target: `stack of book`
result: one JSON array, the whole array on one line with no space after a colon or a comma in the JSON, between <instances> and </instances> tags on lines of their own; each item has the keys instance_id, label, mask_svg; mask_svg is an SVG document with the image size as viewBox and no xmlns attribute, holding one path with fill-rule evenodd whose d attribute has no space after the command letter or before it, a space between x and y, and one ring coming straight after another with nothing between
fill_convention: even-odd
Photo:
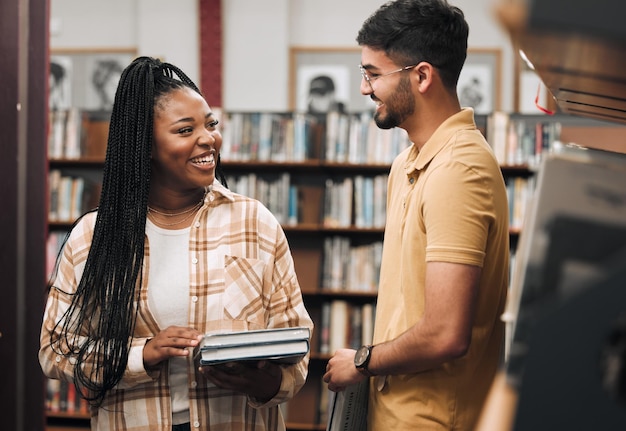
<instances>
[{"instance_id":1,"label":"stack of book","mask_svg":"<svg viewBox=\"0 0 626 431\"><path fill-rule=\"evenodd\" d=\"M229 332L210 333L206 334L198 347L196 355L199 359L200 365L215 365L227 362L269 360L284 364L294 364L301 360L309 351L310 329L306 327L290 327L288 328L274 328L270 329Z\"/></svg>"}]
</instances>

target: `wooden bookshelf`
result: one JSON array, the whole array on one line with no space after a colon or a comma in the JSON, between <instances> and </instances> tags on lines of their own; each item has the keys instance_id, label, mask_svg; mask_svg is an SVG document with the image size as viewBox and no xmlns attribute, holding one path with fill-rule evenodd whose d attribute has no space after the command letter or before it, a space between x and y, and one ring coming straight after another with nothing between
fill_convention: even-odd
<instances>
[{"instance_id":1,"label":"wooden bookshelf","mask_svg":"<svg viewBox=\"0 0 626 431\"><path fill-rule=\"evenodd\" d=\"M325 180L329 178L343 178L364 175L374 176L388 171L390 165L327 162L322 159L281 162L251 160L247 161L232 161L223 157L223 169L228 177L233 178L255 172L257 184L261 179L288 173L292 184L307 191L299 194L301 200L297 223L282 223L289 242L306 307L314 321L315 327L312 337L311 356L307 381L301 390L285 407L287 429L293 431L326 430L325 398L327 389L322 380L327 360L332 356L330 352L320 353L321 333L331 330L322 326L322 307L328 307L334 301L343 301L347 304L374 304L376 297L376 291L351 291L325 288L323 284L324 261L331 258L324 255L324 243L327 238L341 238L354 246L382 241L383 227L356 228L352 220L347 225L329 226L324 224ZM236 181L229 180L229 187L234 191L259 199L272 210L273 206L251 190L237 190Z\"/></svg>"},{"instance_id":2,"label":"wooden bookshelf","mask_svg":"<svg viewBox=\"0 0 626 431\"><path fill-rule=\"evenodd\" d=\"M331 179L337 182L358 177L371 178L388 173L391 161L399 149L380 157L385 163L350 160L350 156L334 155L342 161L325 159L320 147L324 146L324 132L319 130L309 135L322 142L308 143L319 148L315 152L320 157L301 160L259 160L254 155L234 154L223 147L222 166L232 190L260 200L277 215L288 238L305 303L315 323L312 341L309 375L304 387L284 408L288 431L324 430L326 425L326 401L327 389L322 380L326 364L333 352L322 344L323 333L342 331L357 331L344 323L342 328L331 330L324 325L324 315L335 303L337 309L346 308L357 315L375 305L377 280L372 280L366 289L354 290L346 289L348 275L343 274L334 288L324 280L325 262L338 259L327 255L326 242L330 237L343 244L345 254L351 254L353 249L383 242L384 224L356 227L356 203L353 181L346 208L351 211L347 222L337 224L327 223L325 213L329 191L327 180ZM269 197L255 196L256 189L238 190L240 178L254 174L253 185L265 180L269 185L287 174L288 182L283 181L281 186L293 186L298 192L291 195L285 191L273 192L270 196L281 196L284 201L277 206L282 210L274 210ZM49 161L50 167L77 175L100 175L104 161L101 155L76 159L63 157ZM534 169L528 163L502 164L503 175L508 182L518 178L529 180L534 176ZM72 427L84 425L86 418L49 415L48 425ZM343 342L341 337L334 339L343 346L363 344L369 341L344 334ZM49 222L50 231L68 230L71 221ZM511 244L514 251L522 225L511 227ZM554 118L525 116L524 121L558 121ZM294 217L279 212L290 206L299 209ZM476 123L486 125L488 117L479 117ZM222 120L225 128L229 127L227 113ZM353 259L345 262L348 268L356 265ZM378 269L369 268L377 278ZM297 205L288 200L295 197ZM288 114L282 113L281 118L285 118ZM348 323L351 317L344 317ZM482 127L484 134L488 128Z\"/></svg>"},{"instance_id":3,"label":"wooden bookshelf","mask_svg":"<svg viewBox=\"0 0 626 431\"><path fill-rule=\"evenodd\" d=\"M53 112L49 113L48 156L48 213L46 255L46 279L50 277L61 242L75 219L86 211L97 206L100 192L109 122L109 113L100 111L89 111L74 109L72 114L80 121L67 121L70 109L63 113ZM75 409L66 410L67 406L59 406L59 398L65 395L52 394L50 381L46 381L46 404L57 404L45 411L45 431L86 431L90 429L90 417L84 405L82 411ZM66 187L63 195L58 187L61 177ZM67 118L64 122L54 120L59 114ZM73 148L67 148L68 142L72 142ZM65 208L65 213L59 211L61 207ZM66 399L62 405L68 404Z\"/></svg>"},{"instance_id":4,"label":"wooden bookshelf","mask_svg":"<svg viewBox=\"0 0 626 431\"><path fill-rule=\"evenodd\" d=\"M327 389L322 381L325 365L332 355L331 351L320 352L322 332L326 330L322 322L322 310L326 304L337 301L349 304L376 304L376 289L369 291L355 291L325 287L323 278L324 262L327 258L324 251L324 239L331 237L344 237L356 243L369 243L382 240L384 227L356 228L353 213L350 223L340 226L325 226L323 214L324 198L328 191L323 185L326 178L355 177L359 175L372 176L389 172L391 156L386 156L389 163L360 163L326 160L322 151L321 159L275 162L271 160L256 160L254 156L238 154L222 158L224 170L231 178L255 173L256 179L288 173L290 182L298 186L305 185L322 189L322 199L318 197L307 202L312 205L305 220L299 219L296 224L283 223L284 229L289 241L306 306L315 322L312 344L312 353L307 382L301 391L288 405L286 413L289 430L325 429L324 393ZM522 182L529 181L528 198L532 193L532 179L535 172L533 164L526 160L519 163L503 163L501 167L506 182L518 181ZM527 121L535 131L535 124L541 122L552 123L559 120L544 116L513 116L516 121ZM509 229L513 254L523 225L519 222ZM483 133L487 133L488 116L480 116L476 121ZM243 193L257 198L267 204L248 189ZM234 184L234 180L229 182L229 187L240 193ZM342 347L349 346L350 341L346 339ZM551 148L547 145L542 149L547 151Z\"/></svg>"}]
</instances>

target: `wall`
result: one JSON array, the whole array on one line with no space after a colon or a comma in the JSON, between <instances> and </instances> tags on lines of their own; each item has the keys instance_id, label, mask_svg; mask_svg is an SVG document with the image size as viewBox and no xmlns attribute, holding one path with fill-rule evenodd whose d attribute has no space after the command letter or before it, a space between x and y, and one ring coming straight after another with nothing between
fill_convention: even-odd
<instances>
[{"instance_id":1,"label":"wall","mask_svg":"<svg viewBox=\"0 0 626 431\"><path fill-rule=\"evenodd\" d=\"M293 46L356 47L355 36L362 22L383 2L379 0L222 0L224 43L223 101L225 109L238 110L288 110L289 49ZM199 78L197 0L178 0L175 4L166 0L110 0L103 2L76 0L51 0L51 48L119 47L135 46L142 55L162 56L182 68L197 82ZM500 48L502 52L502 109L510 111L512 107L513 58L509 40L493 17L494 0L453 0L464 12L470 26L469 44L471 48Z\"/></svg>"},{"instance_id":2,"label":"wall","mask_svg":"<svg viewBox=\"0 0 626 431\"><path fill-rule=\"evenodd\" d=\"M50 30L50 46L52 50L71 48L81 49L124 48L135 47L139 55L162 57L180 67L197 83L199 76L199 55L197 5L197 0L177 0L175 3L167 0L109 0L105 1L65 0L50 0L51 9Z\"/></svg>"}]
</instances>

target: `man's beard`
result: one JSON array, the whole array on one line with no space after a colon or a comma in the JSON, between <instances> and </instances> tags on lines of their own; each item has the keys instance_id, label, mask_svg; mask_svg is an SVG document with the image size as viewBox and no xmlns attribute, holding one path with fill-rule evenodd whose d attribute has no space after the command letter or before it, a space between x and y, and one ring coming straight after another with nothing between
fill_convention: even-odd
<instances>
[{"instance_id":1,"label":"man's beard","mask_svg":"<svg viewBox=\"0 0 626 431\"><path fill-rule=\"evenodd\" d=\"M386 111L386 117L380 112L376 112L374 118L377 126L381 129L390 129L398 126L404 122L404 120L414 113L415 109L415 102L412 96L410 85L410 77L404 75L400 81L393 94L387 98L389 100L383 104Z\"/></svg>"}]
</instances>

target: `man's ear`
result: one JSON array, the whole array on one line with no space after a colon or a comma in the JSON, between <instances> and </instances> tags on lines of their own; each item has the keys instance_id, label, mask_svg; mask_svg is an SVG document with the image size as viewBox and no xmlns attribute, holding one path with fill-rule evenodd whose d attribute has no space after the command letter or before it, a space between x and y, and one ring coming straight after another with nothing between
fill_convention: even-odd
<instances>
[{"instance_id":1,"label":"man's ear","mask_svg":"<svg viewBox=\"0 0 626 431\"><path fill-rule=\"evenodd\" d=\"M433 79L434 69L432 65L426 62L421 62L414 70L414 79L416 79L418 84L418 91L422 92L426 91L432 83Z\"/></svg>"}]
</instances>

